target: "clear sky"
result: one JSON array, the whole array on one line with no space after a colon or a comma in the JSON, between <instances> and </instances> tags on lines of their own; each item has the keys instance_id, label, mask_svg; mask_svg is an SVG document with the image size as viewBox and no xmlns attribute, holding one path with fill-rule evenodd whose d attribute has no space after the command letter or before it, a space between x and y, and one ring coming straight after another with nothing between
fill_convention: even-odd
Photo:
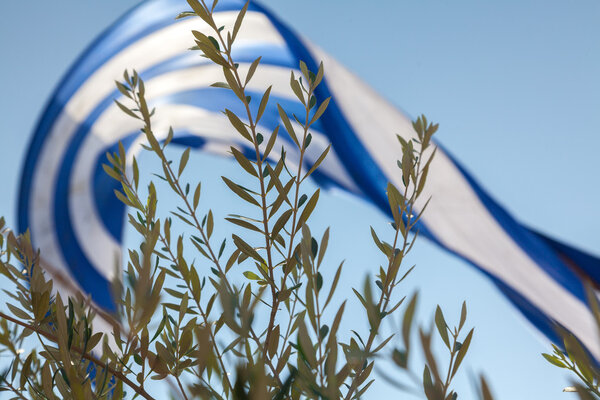
<instances>
[{"instance_id":1,"label":"clear sky","mask_svg":"<svg viewBox=\"0 0 600 400\"><path fill-rule=\"evenodd\" d=\"M306 0L300 1L262 0L280 17L342 62L409 115L425 114L440 125L438 140L463 163L485 188L522 222L596 254L600 254L600 190L598 185L600 128L600 2L518 1L489 2L405 1ZM91 40L137 1L125 0L105 0L101 2L64 1L58 2L0 2L0 181L4 190L0 200L0 213L15 227L16 195L20 168L33 127L43 106L62 74ZM550 347L478 271L422 240L411 257L419 265L404 289L408 293L419 288L421 320L430 319L437 303L443 304L450 320L456 320L462 300L469 302L469 323L476 326L476 335L458 387L460 398L474 398L469 375L484 371L499 399L572 399L576 396L561 391L569 382L563 373L545 362L539 354ZM359 285L365 273L380 265L369 235L369 224L383 230L387 221L377 209L342 194L324 195L316 217L314 231L333 225L329 258L332 263L347 259L345 285ZM227 192L217 177L231 172L231 163L200 155L194 162L202 176L208 203L216 204ZM381 383L366 398L390 398L398 394ZM201 167L209 161L220 171L216 174ZM222 215L231 210L215 210Z\"/></svg>"}]
</instances>

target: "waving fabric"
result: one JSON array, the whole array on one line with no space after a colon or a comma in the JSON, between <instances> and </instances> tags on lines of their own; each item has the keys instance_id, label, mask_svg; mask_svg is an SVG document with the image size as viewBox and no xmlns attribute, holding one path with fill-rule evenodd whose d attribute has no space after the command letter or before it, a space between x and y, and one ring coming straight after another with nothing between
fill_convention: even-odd
<instances>
[{"instance_id":1,"label":"waving fabric","mask_svg":"<svg viewBox=\"0 0 600 400\"><path fill-rule=\"evenodd\" d=\"M20 192L19 229L30 229L33 241L64 287L74 285L91 294L96 303L107 310L115 309L109 286L121 249L125 210L112 192L118 185L102 171L106 151L114 151L121 140L131 158L144 142L137 122L121 112L112 101L121 97L114 85L125 69L136 69L145 80L149 102L158 109L154 121L156 135L165 134L171 125L175 133L174 143L224 155L230 145L245 146L221 112L226 106L236 112L236 98L226 90L209 86L222 78L222 69L188 49L194 45L191 29L209 32L199 18L175 20L174 16L189 8L184 0L153 0L136 7L103 33L73 65L52 96L37 126L24 166ZM581 276L600 282L600 260L524 227L491 198L458 162L444 148L439 148L430 170L424 198L433 197L418 228L423 235L483 271L533 324L554 340L552 324L557 322L574 332L596 357L600 356L595 324L586 303ZM415 136L409 119L331 57L295 33L262 6L251 2L233 54L243 71L255 58L262 56L261 66L247 89L257 99L269 84L273 84L270 104L261 120L261 128L268 132L281 122L275 105L280 102L290 115L300 109L289 86L290 70L297 69L301 59L314 71L323 60L326 75L316 94L320 100L333 96L328 110L315 126L305 166L309 167L330 142L333 149L314 178L322 187L334 187L354 194L388 212L385 190L387 182L402 185L395 161L401 153L395 134L408 138ZM218 25L231 26L244 3L238 0L220 0L215 15ZM280 144L289 149L288 160L297 160L289 138L281 133Z\"/></svg>"}]
</instances>

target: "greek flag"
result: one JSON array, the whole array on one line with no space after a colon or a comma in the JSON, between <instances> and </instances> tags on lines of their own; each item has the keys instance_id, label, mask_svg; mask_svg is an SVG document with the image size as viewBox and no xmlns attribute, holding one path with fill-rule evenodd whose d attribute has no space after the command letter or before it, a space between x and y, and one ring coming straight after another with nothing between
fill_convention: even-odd
<instances>
[{"instance_id":1,"label":"greek flag","mask_svg":"<svg viewBox=\"0 0 600 400\"><path fill-rule=\"evenodd\" d=\"M116 258L120 257L126 209L112 193L118 184L104 173L101 165L107 162L105 154L116 150L118 142L124 143L130 161L145 142L137 122L120 111L113 101L121 97L114 84L126 69L136 69L146 82L148 100L157 110L154 120L156 134L166 134L170 125L175 130L174 143L224 155L231 144L240 148L246 146L221 112L226 106L243 115L235 106L240 103L230 91L209 86L221 79L222 69L188 49L194 45L191 29L210 33L199 18L173 19L179 13L190 9L185 0L150 0L131 10L99 37L72 66L52 96L40 120L29 149L21 180L18 218L21 232L29 228L35 245L40 248L44 264L51 271L59 288L90 293L95 303L107 310L115 310L110 288ZM432 198L418 228L421 234L483 271L532 323L554 341L558 341L552 325L557 323L574 332L598 360L600 355L595 323L588 307L581 277L600 283L600 259L553 240L520 224L483 190L458 162L438 144L438 151L431 166L423 199ZM375 204L384 212L389 212L385 189L388 182L402 186L395 161L401 153L396 133L407 139L417 137L408 118L330 56L294 32L261 5L251 1L233 54L243 71L260 55L262 62L247 90L258 99L269 84L273 84L270 103L261 120L261 128L268 132L281 122L276 106L278 102L290 113L302 113L289 86L290 70L296 70L301 59L314 71L323 60L326 75L316 94L320 101L332 95L330 107L313 129L313 139L305 162L308 169L330 142L333 147L314 178L320 186L342 189ZM217 24L232 27L243 0L220 0L215 11ZM287 136L282 132L276 145L288 148L288 160L299 162Z\"/></svg>"}]
</instances>

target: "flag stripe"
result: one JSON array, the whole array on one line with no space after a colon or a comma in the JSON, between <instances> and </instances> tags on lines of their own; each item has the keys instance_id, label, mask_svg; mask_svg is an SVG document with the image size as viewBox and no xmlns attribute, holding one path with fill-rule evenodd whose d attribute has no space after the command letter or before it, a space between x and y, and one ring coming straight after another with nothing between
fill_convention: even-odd
<instances>
[{"instance_id":1,"label":"flag stripe","mask_svg":"<svg viewBox=\"0 0 600 400\"><path fill-rule=\"evenodd\" d=\"M517 223L484 192L471 178L467 176L448 154L439 148L431 167L422 201L432 197L422 222L428 229L423 233L446 248L468 260L520 294L523 299L544 313L548 317L574 331L595 355L600 355L600 348L596 339L596 325L584 302L584 293L580 282L570 269L543 244ZM373 156L374 161L393 184L401 185L400 177L395 165L390 160L401 151L393 133L400 133L405 139L414 135L409 121L390 105L349 74L334 61L321 54L329 69L326 78L359 137L357 146L364 146ZM379 110L377 122L367 119L364 115L372 115L373 109ZM353 98L351 93L361 92L359 99ZM379 133L377 140L373 140L373 131ZM383 114L387 119L382 121Z\"/></svg>"}]
</instances>

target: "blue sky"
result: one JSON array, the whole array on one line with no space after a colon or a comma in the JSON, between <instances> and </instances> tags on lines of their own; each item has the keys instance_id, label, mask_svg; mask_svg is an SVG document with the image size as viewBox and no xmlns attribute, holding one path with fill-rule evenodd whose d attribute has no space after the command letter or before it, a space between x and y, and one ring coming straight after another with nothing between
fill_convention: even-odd
<instances>
[{"instance_id":1,"label":"blue sky","mask_svg":"<svg viewBox=\"0 0 600 400\"><path fill-rule=\"evenodd\" d=\"M557 1L498 2L390 1L367 2L306 0L299 2L269 0L262 2L297 30L330 53L411 116L424 113L440 125L438 140L461 161L486 189L522 222L599 255L600 192L597 184L600 107L600 2L582 1L568 5ZM93 3L72 0L59 2L3 2L0 6L0 138L0 179L4 187L4 196L0 197L0 211L14 227L19 171L31 132L47 98L64 72L88 43L136 1L114 0ZM476 334L465 370L457 383L462 398L473 398L468 372L485 371L499 399L569 399L575 396L561 392L568 382L563 373L545 362L539 354L549 349L545 339L537 334L482 275L464 263L422 240L411 256L418 266L405 288L407 294L418 288L421 292L420 319L429 320L437 303L443 304L451 320L457 317L463 299L469 304L470 324L476 325ZM323 196L314 230L332 225L331 263L346 259L346 285L358 286L370 267L378 265L368 226L384 229L386 222L377 209L341 194ZM230 162L199 155L193 164L201 168L209 161L220 173L202 176L208 203L216 204L226 191L217 176L233 173ZM376 386L367 398L396 394L383 384ZM223 215L230 210L215 210Z\"/></svg>"}]
</instances>

